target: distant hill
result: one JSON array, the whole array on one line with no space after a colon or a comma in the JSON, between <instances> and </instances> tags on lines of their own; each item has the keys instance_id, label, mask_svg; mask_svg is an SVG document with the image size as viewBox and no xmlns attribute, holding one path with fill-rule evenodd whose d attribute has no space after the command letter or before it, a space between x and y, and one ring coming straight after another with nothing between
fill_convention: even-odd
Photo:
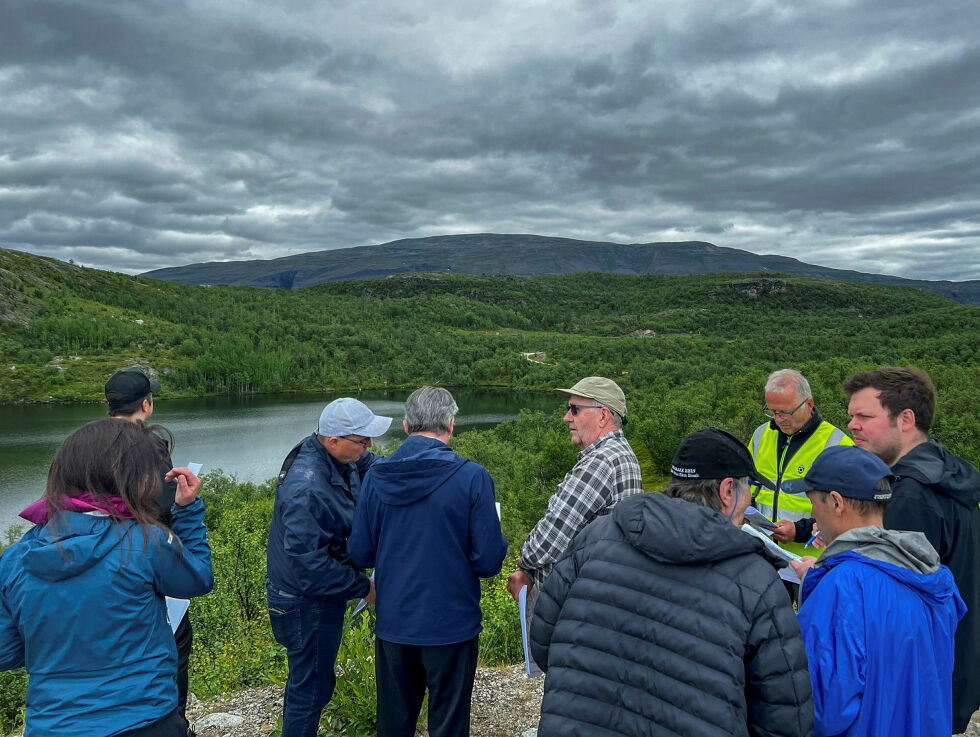
<instances>
[{"instance_id":1,"label":"distant hill","mask_svg":"<svg viewBox=\"0 0 980 737\"><path fill-rule=\"evenodd\" d=\"M144 276L181 283L245 285L289 289L333 281L366 279L400 273L433 272L472 274L537 276L587 272L682 275L739 272L765 272L826 277L854 281L921 288L967 304L980 304L980 281L926 281L817 266L784 256L758 254L699 241L620 244L518 234L473 234L398 240L386 244L319 251L269 260L200 263L145 272Z\"/></svg>"}]
</instances>

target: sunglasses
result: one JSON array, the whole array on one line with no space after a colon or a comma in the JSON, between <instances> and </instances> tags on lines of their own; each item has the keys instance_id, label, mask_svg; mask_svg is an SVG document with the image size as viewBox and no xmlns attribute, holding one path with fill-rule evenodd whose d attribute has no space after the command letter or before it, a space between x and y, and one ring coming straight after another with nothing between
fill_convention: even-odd
<instances>
[{"instance_id":1,"label":"sunglasses","mask_svg":"<svg viewBox=\"0 0 980 737\"><path fill-rule=\"evenodd\" d=\"M582 409L596 408L600 409L604 408L604 405L597 404L589 405L579 405L570 403L567 405L567 409L573 416L577 416Z\"/></svg>"}]
</instances>

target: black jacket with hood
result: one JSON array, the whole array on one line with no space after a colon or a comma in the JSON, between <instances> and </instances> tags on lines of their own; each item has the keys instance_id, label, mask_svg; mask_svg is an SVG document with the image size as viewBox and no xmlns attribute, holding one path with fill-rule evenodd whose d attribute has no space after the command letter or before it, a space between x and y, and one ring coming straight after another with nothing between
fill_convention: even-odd
<instances>
[{"instance_id":1,"label":"black jacket with hood","mask_svg":"<svg viewBox=\"0 0 980 737\"><path fill-rule=\"evenodd\" d=\"M610 516L595 521L581 533L545 584L535 610L531 632L531 648L535 659L547 673L538 737L595 737L664 735L696 737L763 735L794 737L809 735L813 726L813 705L803 639L787 594L761 542L736 528L724 515L702 506L654 493L635 496L620 502Z\"/></svg>"},{"instance_id":2,"label":"black jacket with hood","mask_svg":"<svg viewBox=\"0 0 980 737\"><path fill-rule=\"evenodd\" d=\"M884 514L884 525L887 529L922 531L939 554L940 562L951 570L967 611L956 630L953 681L953 731L958 733L966 731L971 716L980 706L980 671L975 662L980 643L980 518L980 473L975 467L951 453L932 439L915 447L891 468L898 479L892 484L893 494Z\"/></svg>"}]
</instances>

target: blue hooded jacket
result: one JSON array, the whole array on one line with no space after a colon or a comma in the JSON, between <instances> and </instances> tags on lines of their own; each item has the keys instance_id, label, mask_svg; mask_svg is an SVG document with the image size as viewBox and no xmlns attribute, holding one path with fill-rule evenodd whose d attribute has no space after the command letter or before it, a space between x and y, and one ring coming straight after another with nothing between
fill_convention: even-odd
<instances>
[{"instance_id":1,"label":"blue hooded jacket","mask_svg":"<svg viewBox=\"0 0 980 737\"><path fill-rule=\"evenodd\" d=\"M376 568L376 634L380 639L400 644L430 646L457 643L471 639L481 632L480 588L479 577L491 577L500 571L507 549L495 508L493 480L484 468L457 455L442 440L418 435L411 436L390 456L375 463L365 478L347 549L356 566Z\"/></svg>"},{"instance_id":2,"label":"blue hooded jacket","mask_svg":"<svg viewBox=\"0 0 980 737\"><path fill-rule=\"evenodd\" d=\"M814 737L880 737L898 735L905 737L946 737L952 733L952 681L955 630L966 609L948 568L939 565L938 555L921 533L887 531L877 527L864 527L848 531L836 539L803 580L799 621L806 647L812 681L816 718Z\"/></svg>"},{"instance_id":3,"label":"blue hooded jacket","mask_svg":"<svg viewBox=\"0 0 980 737\"><path fill-rule=\"evenodd\" d=\"M106 517L62 510L47 523L35 526L0 556L0 670L26 665L29 676L26 737L77 735L109 737L153 723L177 708L177 657L174 637L167 621L164 597L190 598L207 594L213 584L210 550L203 522L204 506L199 499L184 507L173 506L172 528L180 540L156 527L144 528L148 539L144 547L144 533L132 519L114 522Z\"/></svg>"}]
</instances>

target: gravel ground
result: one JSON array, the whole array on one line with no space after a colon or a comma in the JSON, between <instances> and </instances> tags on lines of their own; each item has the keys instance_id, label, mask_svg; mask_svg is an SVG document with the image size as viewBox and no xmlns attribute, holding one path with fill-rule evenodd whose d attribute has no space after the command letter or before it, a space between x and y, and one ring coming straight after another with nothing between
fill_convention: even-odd
<instances>
[{"instance_id":1,"label":"gravel ground","mask_svg":"<svg viewBox=\"0 0 980 737\"><path fill-rule=\"evenodd\" d=\"M536 727L540 710L544 678L526 678L521 665L503 668L478 669L474 685L471 721L471 737L522 737L526 731ZM200 737L266 737L276 726L282 704L282 688L274 686L247 690L202 702L192 698L188 706L187 713ZM420 726L417 737L427 737L427 730Z\"/></svg>"},{"instance_id":2,"label":"gravel ground","mask_svg":"<svg viewBox=\"0 0 980 737\"><path fill-rule=\"evenodd\" d=\"M531 679L526 677L521 666L478 670L474 686L471 725L471 737L522 737L537 725L543 689L544 678ZM282 706L282 689L277 686L239 692L228 697L213 699L207 702L192 701L188 708L188 716L194 723L200 737L265 737L275 728ZM980 710L973 717L967 732L953 737L980 737ZM427 737L427 730L420 727L416 737Z\"/></svg>"}]
</instances>

